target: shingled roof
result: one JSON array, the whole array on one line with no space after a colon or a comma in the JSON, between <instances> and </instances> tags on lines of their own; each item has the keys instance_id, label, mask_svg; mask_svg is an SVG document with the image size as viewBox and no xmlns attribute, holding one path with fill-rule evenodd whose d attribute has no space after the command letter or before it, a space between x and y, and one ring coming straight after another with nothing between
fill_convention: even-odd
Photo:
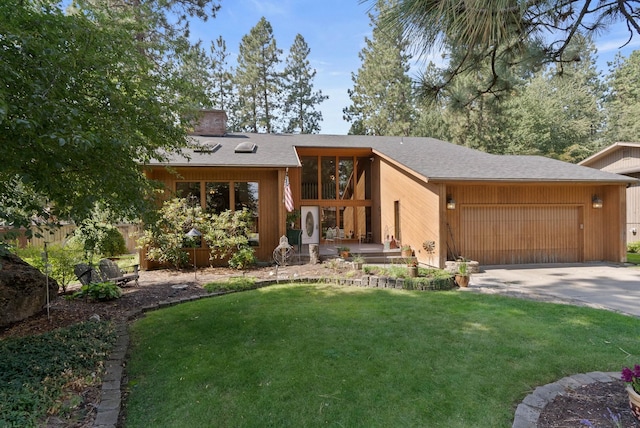
<instances>
[{"instance_id":1,"label":"shingled roof","mask_svg":"<svg viewBox=\"0 0 640 428\"><path fill-rule=\"evenodd\" d=\"M629 183L638 181L632 178L539 156L494 155L431 138L413 137L360 136L354 135L345 136L309 134L302 135L282 134L228 134L222 137L193 136L194 142L201 148L216 148L209 152L205 150L185 150L186 156L170 155L167 162L152 162L150 165L244 167L300 167L300 162L295 147L343 148L356 148L369 149L373 152L407 168L428 181L501 181L560 182L592 182ZM256 144L256 149L250 153L236 153L235 149L242 141Z\"/></svg>"}]
</instances>

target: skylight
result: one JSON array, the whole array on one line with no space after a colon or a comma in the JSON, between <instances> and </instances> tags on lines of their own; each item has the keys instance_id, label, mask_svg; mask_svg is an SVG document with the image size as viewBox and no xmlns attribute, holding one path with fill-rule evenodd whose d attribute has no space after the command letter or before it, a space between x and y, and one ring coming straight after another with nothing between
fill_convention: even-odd
<instances>
[{"instance_id":1,"label":"skylight","mask_svg":"<svg viewBox=\"0 0 640 428\"><path fill-rule=\"evenodd\" d=\"M253 143L249 141L245 142L243 142L237 145L235 149L235 153L254 153L256 149L256 144Z\"/></svg>"},{"instance_id":2,"label":"skylight","mask_svg":"<svg viewBox=\"0 0 640 428\"><path fill-rule=\"evenodd\" d=\"M220 142L210 146L208 145L198 147L193 151L196 153L215 153L221 146Z\"/></svg>"}]
</instances>

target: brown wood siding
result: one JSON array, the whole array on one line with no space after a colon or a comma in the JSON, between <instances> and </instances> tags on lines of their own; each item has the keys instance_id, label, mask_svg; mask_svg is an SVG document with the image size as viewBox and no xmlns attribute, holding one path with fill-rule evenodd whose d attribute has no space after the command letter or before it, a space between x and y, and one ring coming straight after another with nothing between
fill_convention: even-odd
<instances>
[{"instance_id":1,"label":"brown wood siding","mask_svg":"<svg viewBox=\"0 0 640 428\"><path fill-rule=\"evenodd\" d=\"M627 242L635 242L640 241L640 184L633 184L626 190L627 204L627 215L626 219L627 223ZM633 233L635 228L635 234Z\"/></svg>"},{"instance_id":2,"label":"brown wood siding","mask_svg":"<svg viewBox=\"0 0 640 428\"><path fill-rule=\"evenodd\" d=\"M168 190L165 194L168 199L172 197L176 181L254 181L259 183L259 225L260 241L259 246L254 247L256 256L260 261L271 261L273 249L278 245L279 237L286 232L284 222L286 214L282 202L283 189L281 184L284 176L283 170L261 168L245 169L201 167L180 168L173 168L176 174L172 174L163 167L157 167L147 171L147 177L163 182ZM210 265L209 256L209 250L205 248L195 250L198 266L206 266ZM141 258L141 264L144 269L154 267L149 262L143 263ZM296 188L292 182L292 190ZM191 258L192 252L188 251ZM296 209L300 206L296 203ZM294 190L294 199L296 194Z\"/></svg>"},{"instance_id":3,"label":"brown wood siding","mask_svg":"<svg viewBox=\"0 0 640 428\"><path fill-rule=\"evenodd\" d=\"M504 206L467 206L461 205L461 231L459 252L466 257L486 265L541 263L555 263L578 262L582 260L582 241L580 225L580 212L583 207L571 206L530 206L526 205Z\"/></svg>"},{"instance_id":4,"label":"brown wood siding","mask_svg":"<svg viewBox=\"0 0 640 428\"><path fill-rule=\"evenodd\" d=\"M447 241L450 248L456 247L459 256L470 257L461 252L469 247L482 264L484 258L481 253L476 255L474 245L461 241L469 233L466 229L474 227L468 218L463 220L464 208L477 207L505 208L511 206L559 208L566 207L580 207L579 221L582 243L582 261L610 261L619 262L626 256L622 246L624 222L621 218L624 214L625 204L624 185L565 185L503 184L495 183L482 185L474 184L448 184L446 193L453 196L456 201L456 210L446 210L446 221L451 231ZM552 211L543 213L547 216L551 215L550 226L544 230L544 235L566 236L562 224L567 224L563 217L566 213ZM593 209L590 202L594 194L603 199L604 205L602 209ZM498 241L494 249L487 244L481 248L487 251L501 251L502 241ZM513 248L517 248L518 242L514 237ZM531 244L532 251L536 248L532 239ZM558 238L562 241L570 238ZM532 209L531 214L537 215ZM486 260L492 260L492 256Z\"/></svg>"},{"instance_id":5,"label":"brown wood siding","mask_svg":"<svg viewBox=\"0 0 640 428\"><path fill-rule=\"evenodd\" d=\"M393 234L395 220L394 215L394 202L399 200L399 224L402 235L395 237L403 244L411 246L420 262L434 266L441 266L441 252L445 251L440 244L440 199L441 185L426 183L422 180L409 174L397 166L383 160L379 162L380 176L380 212L381 228L380 233L384 240L386 234ZM436 241L436 247L434 253L427 253L423 246L426 241Z\"/></svg>"},{"instance_id":6,"label":"brown wood siding","mask_svg":"<svg viewBox=\"0 0 640 428\"><path fill-rule=\"evenodd\" d=\"M623 171L627 171L631 169L636 169L640 168L640 147L628 147L620 146L615 150L603 157L590 162L587 166L593 168L611 172Z\"/></svg>"}]
</instances>

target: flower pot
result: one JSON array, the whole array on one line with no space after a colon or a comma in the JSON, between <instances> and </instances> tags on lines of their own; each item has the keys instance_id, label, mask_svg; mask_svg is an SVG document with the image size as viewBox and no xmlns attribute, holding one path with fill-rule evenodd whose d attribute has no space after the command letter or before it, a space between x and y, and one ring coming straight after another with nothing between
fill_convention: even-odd
<instances>
[{"instance_id":1,"label":"flower pot","mask_svg":"<svg viewBox=\"0 0 640 428\"><path fill-rule=\"evenodd\" d=\"M411 249L403 249L405 250L401 250L401 257L405 258L409 258L413 256L413 253Z\"/></svg>"},{"instance_id":2,"label":"flower pot","mask_svg":"<svg viewBox=\"0 0 640 428\"><path fill-rule=\"evenodd\" d=\"M350 255L349 251L342 251L341 250L340 255L341 258L346 260L349 256Z\"/></svg>"},{"instance_id":3,"label":"flower pot","mask_svg":"<svg viewBox=\"0 0 640 428\"><path fill-rule=\"evenodd\" d=\"M632 413L636 419L640 421L640 394L633 390L632 385L627 385L626 389L628 393L629 399L630 408Z\"/></svg>"},{"instance_id":4,"label":"flower pot","mask_svg":"<svg viewBox=\"0 0 640 428\"><path fill-rule=\"evenodd\" d=\"M456 274L455 276L455 280L456 284L460 287L468 287L470 279L470 275L464 275Z\"/></svg>"}]
</instances>

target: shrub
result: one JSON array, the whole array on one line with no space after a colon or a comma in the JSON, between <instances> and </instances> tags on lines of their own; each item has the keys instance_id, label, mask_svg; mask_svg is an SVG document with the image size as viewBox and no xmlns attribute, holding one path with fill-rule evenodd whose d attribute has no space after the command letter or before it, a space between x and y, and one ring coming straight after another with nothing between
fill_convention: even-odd
<instances>
[{"instance_id":1,"label":"shrub","mask_svg":"<svg viewBox=\"0 0 640 428\"><path fill-rule=\"evenodd\" d=\"M118 256L127 252L126 244L124 238L118 229L114 226L110 226L105 229L97 244L98 253L106 257L111 257Z\"/></svg>"},{"instance_id":2,"label":"shrub","mask_svg":"<svg viewBox=\"0 0 640 428\"><path fill-rule=\"evenodd\" d=\"M186 238L186 234L191 228L197 226L193 223L193 219L202 217L201 207L190 207L185 198L175 198L164 203L155 222L148 225L138 243L142 248L147 247L146 256L148 260L171 264L176 270L188 265L189 255L184 248L189 246L193 247L194 242Z\"/></svg>"},{"instance_id":3,"label":"shrub","mask_svg":"<svg viewBox=\"0 0 640 428\"><path fill-rule=\"evenodd\" d=\"M74 266L82 261L83 257L83 249L77 241L69 240L66 245L56 244L51 244L47 245L47 253L49 265L49 269L48 273L51 278L55 279L65 293L70 282L75 280ZM44 252L44 248L30 245L22 249L18 248L14 250L16 255L45 274L48 274L43 256Z\"/></svg>"},{"instance_id":4,"label":"shrub","mask_svg":"<svg viewBox=\"0 0 640 428\"><path fill-rule=\"evenodd\" d=\"M72 296L74 298L87 298L94 301L105 301L114 300L121 297L123 291L114 282L106 281L108 282L92 283L83 285L79 291L75 292Z\"/></svg>"},{"instance_id":5,"label":"shrub","mask_svg":"<svg viewBox=\"0 0 640 428\"><path fill-rule=\"evenodd\" d=\"M205 289L210 292L223 291L242 291L251 289L255 288L255 278L247 278L245 277L239 278L230 278L225 281L211 282L204 285Z\"/></svg>"},{"instance_id":6,"label":"shrub","mask_svg":"<svg viewBox=\"0 0 640 428\"><path fill-rule=\"evenodd\" d=\"M229 266L243 269L256 262L253 249L249 246L249 237L252 230L252 213L246 209L233 212L229 210L216 214L209 215L206 222L201 225L204 231L203 237L211 250L211 259L218 259L229 258Z\"/></svg>"},{"instance_id":7,"label":"shrub","mask_svg":"<svg viewBox=\"0 0 640 428\"><path fill-rule=\"evenodd\" d=\"M96 219L87 219L80 224L74 231L74 238L80 242L85 252L85 260L91 262L94 255L101 255L105 257L114 257L127 252L126 246L124 238L118 229L112 225Z\"/></svg>"},{"instance_id":8,"label":"shrub","mask_svg":"<svg viewBox=\"0 0 640 428\"><path fill-rule=\"evenodd\" d=\"M116 338L113 325L106 322L85 322L40 335L17 338L11 338L0 341L0 405L0 427L33 427L42 425L43 418L48 414L56 414L60 409L60 405L69 398L68 385L99 383L97 369L106 358Z\"/></svg>"},{"instance_id":9,"label":"shrub","mask_svg":"<svg viewBox=\"0 0 640 428\"><path fill-rule=\"evenodd\" d=\"M627 245L627 251L631 253L639 253L640 251L640 241L635 242L629 243Z\"/></svg>"},{"instance_id":10,"label":"shrub","mask_svg":"<svg viewBox=\"0 0 640 428\"><path fill-rule=\"evenodd\" d=\"M256 263L255 250L248 246L242 247L231 256L228 262L229 266L233 268L240 269L245 269Z\"/></svg>"}]
</instances>

